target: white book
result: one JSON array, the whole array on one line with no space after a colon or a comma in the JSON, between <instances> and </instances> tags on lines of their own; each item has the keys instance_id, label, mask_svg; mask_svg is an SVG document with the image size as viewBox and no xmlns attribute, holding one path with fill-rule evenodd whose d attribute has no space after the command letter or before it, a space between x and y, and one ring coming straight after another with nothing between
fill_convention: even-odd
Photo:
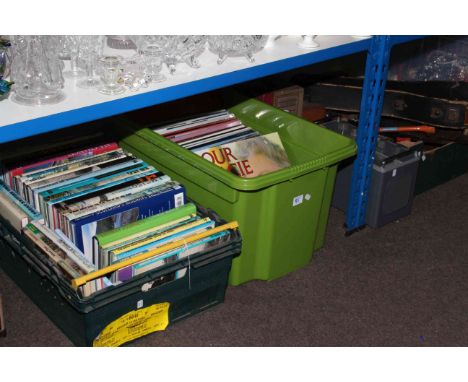
<instances>
[{"instance_id":1,"label":"white book","mask_svg":"<svg viewBox=\"0 0 468 382\"><path fill-rule=\"evenodd\" d=\"M73 246L73 247L63 240L53 231L44 225L34 221L30 223L33 225L53 242L61 249L80 267L85 273L89 273L95 271L96 267L89 261L85 258L84 254Z\"/></svg>"},{"instance_id":2,"label":"white book","mask_svg":"<svg viewBox=\"0 0 468 382\"><path fill-rule=\"evenodd\" d=\"M11 224L13 228L15 228L19 233L29 222L28 217L24 211L7 197L4 193L0 193L0 215Z\"/></svg>"}]
</instances>

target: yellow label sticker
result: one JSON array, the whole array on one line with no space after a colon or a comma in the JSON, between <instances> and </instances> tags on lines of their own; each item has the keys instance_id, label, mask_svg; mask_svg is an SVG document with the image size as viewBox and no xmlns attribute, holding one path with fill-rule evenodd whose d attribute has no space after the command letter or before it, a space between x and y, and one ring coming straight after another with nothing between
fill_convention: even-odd
<instances>
[{"instance_id":1,"label":"yellow label sticker","mask_svg":"<svg viewBox=\"0 0 468 382\"><path fill-rule=\"evenodd\" d=\"M96 338L93 343L93 347L115 347L143 336L156 331L162 331L167 327L169 322L168 313L170 304L166 302L152 305L146 308L132 311L122 316L106 326L100 334Z\"/></svg>"}]
</instances>

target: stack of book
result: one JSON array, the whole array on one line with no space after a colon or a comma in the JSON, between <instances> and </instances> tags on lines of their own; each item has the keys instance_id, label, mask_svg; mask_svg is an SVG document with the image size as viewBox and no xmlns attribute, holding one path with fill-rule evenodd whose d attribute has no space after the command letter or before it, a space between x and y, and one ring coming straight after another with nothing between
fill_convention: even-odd
<instances>
[{"instance_id":1,"label":"stack of book","mask_svg":"<svg viewBox=\"0 0 468 382\"><path fill-rule=\"evenodd\" d=\"M38 250L45 254L52 265L64 278L70 281L86 276L87 280L81 287L82 295L87 296L109 286L124 282L137 275L194 253L199 252L229 236L229 229L210 235L208 231L215 228L215 222L197 213L196 207L192 203L187 204L185 188L157 169L120 148L115 142L41 159L3 163L3 174L0 183L0 214L15 229L30 240ZM165 251L164 246L181 240L185 242ZM144 261L131 262L133 258L139 259L146 254L154 254L154 256L144 256ZM178 279L184 272L178 272L171 276ZM108 266L113 266L112 271L104 271ZM163 246L162 253L156 250Z\"/></svg>"},{"instance_id":2,"label":"stack of book","mask_svg":"<svg viewBox=\"0 0 468 382\"><path fill-rule=\"evenodd\" d=\"M206 159L218 166L241 177L251 178L290 166L286 152L279 136L276 132L264 135L245 125L231 113L226 110L219 110L214 112L198 115L192 118L153 127L153 131L160 135Z\"/></svg>"},{"instance_id":3,"label":"stack of book","mask_svg":"<svg viewBox=\"0 0 468 382\"><path fill-rule=\"evenodd\" d=\"M246 126L231 113L226 110L217 111L198 115L192 118L176 121L172 123L158 126L154 129L155 132L189 150L196 152L212 147L257 136L260 134L252 129Z\"/></svg>"}]
</instances>

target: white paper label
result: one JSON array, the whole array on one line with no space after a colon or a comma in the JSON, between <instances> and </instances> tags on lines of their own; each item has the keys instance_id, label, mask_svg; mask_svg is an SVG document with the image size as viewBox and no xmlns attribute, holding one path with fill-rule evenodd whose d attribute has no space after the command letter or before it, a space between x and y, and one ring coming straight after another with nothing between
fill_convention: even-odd
<instances>
[{"instance_id":1,"label":"white paper label","mask_svg":"<svg viewBox=\"0 0 468 382\"><path fill-rule=\"evenodd\" d=\"M184 203L184 195L183 193L179 193L174 195L174 202L175 208L182 206Z\"/></svg>"},{"instance_id":2,"label":"white paper label","mask_svg":"<svg viewBox=\"0 0 468 382\"><path fill-rule=\"evenodd\" d=\"M143 307L143 300L139 300L137 303L137 309L139 309Z\"/></svg>"},{"instance_id":3,"label":"white paper label","mask_svg":"<svg viewBox=\"0 0 468 382\"><path fill-rule=\"evenodd\" d=\"M395 177L397 173L397 169L393 169L392 173L392 177Z\"/></svg>"},{"instance_id":4,"label":"white paper label","mask_svg":"<svg viewBox=\"0 0 468 382\"><path fill-rule=\"evenodd\" d=\"M304 194L303 196L302 194L297 196L293 199L293 207L298 205L302 203L304 198Z\"/></svg>"}]
</instances>

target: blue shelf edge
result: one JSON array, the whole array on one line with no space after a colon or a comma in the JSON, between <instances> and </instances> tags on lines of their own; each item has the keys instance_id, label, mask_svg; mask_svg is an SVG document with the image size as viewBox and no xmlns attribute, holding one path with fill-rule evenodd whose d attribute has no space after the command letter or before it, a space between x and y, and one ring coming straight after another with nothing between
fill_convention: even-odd
<instances>
[{"instance_id":1,"label":"blue shelf edge","mask_svg":"<svg viewBox=\"0 0 468 382\"><path fill-rule=\"evenodd\" d=\"M172 101L194 95L203 93L279 73L357 53L363 52L369 49L372 39L363 39L347 44L301 55L224 74L182 84L145 93L138 94L123 98L51 115L0 127L0 143L4 143L96 120Z\"/></svg>"},{"instance_id":2,"label":"blue shelf edge","mask_svg":"<svg viewBox=\"0 0 468 382\"><path fill-rule=\"evenodd\" d=\"M429 37L426 35L393 35L392 37L391 35L390 43L391 47L397 45L402 44L420 39L427 37Z\"/></svg>"}]
</instances>

